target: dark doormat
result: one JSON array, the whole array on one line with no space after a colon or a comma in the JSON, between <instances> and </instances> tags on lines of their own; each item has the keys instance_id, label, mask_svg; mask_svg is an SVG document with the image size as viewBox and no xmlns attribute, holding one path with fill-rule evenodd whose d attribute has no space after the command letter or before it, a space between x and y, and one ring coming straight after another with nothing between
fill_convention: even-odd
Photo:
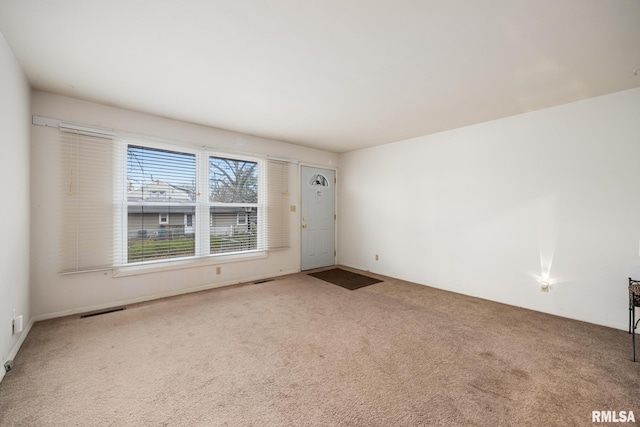
<instances>
[{"instance_id":1,"label":"dark doormat","mask_svg":"<svg viewBox=\"0 0 640 427\"><path fill-rule=\"evenodd\" d=\"M315 273L309 273L309 275L325 281L342 287L350 290L354 290L383 281L381 280L344 270L340 268L335 268Z\"/></svg>"}]
</instances>

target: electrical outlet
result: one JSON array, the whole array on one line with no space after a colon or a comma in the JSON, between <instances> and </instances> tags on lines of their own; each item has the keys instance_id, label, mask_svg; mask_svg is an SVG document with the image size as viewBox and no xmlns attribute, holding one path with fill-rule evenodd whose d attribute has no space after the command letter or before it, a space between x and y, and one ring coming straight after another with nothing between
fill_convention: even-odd
<instances>
[{"instance_id":1,"label":"electrical outlet","mask_svg":"<svg viewBox=\"0 0 640 427\"><path fill-rule=\"evenodd\" d=\"M379 255L377 254L375 254L375 260L378 261L379 259Z\"/></svg>"},{"instance_id":2,"label":"electrical outlet","mask_svg":"<svg viewBox=\"0 0 640 427\"><path fill-rule=\"evenodd\" d=\"M216 275L220 275L221 273L221 266L217 266L216 269Z\"/></svg>"}]
</instances>

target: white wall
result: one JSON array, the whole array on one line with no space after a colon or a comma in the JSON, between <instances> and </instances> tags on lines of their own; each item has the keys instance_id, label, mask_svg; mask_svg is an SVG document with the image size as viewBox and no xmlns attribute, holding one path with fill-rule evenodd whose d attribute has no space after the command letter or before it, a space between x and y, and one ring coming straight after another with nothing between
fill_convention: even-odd
<instances>
[{"instance_id":1,"label":"white wall","mask_svg":"<svg viewBox=\"0 0 640 427\"><path fill-rule=\"evenodd\" d=\"M437 134L344 154L340 158L341 179L339 189L339 260L342 264L470 295L609 326L626 329L628 320L627 277L640 277L640 88ZM537 282L541 276L550 276L551 292L542 294Z\"/></svg>"},{"instance_id":2,"label":"white wall","mask_svg":"<svg viewBox=\"0 0 640 427\"><path fill-rule=\"evenodd\" d=\"M56 167L58 133L56 129L33 125L32 130L32 198L33 214L32 223L33 245L32 255L33 309L36 320L159 297L300 271L298 211L291 214L292 246L290 250L269 252L267 258L249 261L213 264L201 267L114 278L111 272L95 272L61 276L58 272L59 202L59 179ZM296 159L302 162L325 167L336 167L338 156L335 154L279 142L147 115L41 92L34 92L32 98L32 110L35 115L138 134L145 134L188 143L244 152L266 154L276 157ZM291 204L299 206L298 177L292 176L295 184L291 191ZM215 266L222 266L222 275L215 275Z\"/></svg>"},{"instance_id":3,"label":"white wall","mask_svg":"<svg viewBox=\"0 0 640 427\"><path fill-rule=\"evenodd\" d=\"M0 114L0 121L2 154L0 158L0 181L2 185L2 199L4 208L0 210L0 223L2 227L2 245L0 245L0 363L0 380L4 375L4 362L14 357L29 328L31 316L29 299L30 295L29 273L30 211L29 197L30 187L29 162L30 140L30 87L21 69L1 33L0 35ZM25 328L22 333L12 335L12 312L15 308L17 315L23 315Z\"/></svg>"}]
</instances>

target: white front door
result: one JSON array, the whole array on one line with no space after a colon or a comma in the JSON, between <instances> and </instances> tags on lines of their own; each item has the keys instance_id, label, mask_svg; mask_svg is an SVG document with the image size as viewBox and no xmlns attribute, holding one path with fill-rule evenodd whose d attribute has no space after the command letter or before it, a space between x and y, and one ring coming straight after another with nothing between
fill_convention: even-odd
<instances>
[{"instance_id":1,"label":"white front door","mask_svg":"<svg viewBox=\"0 0 640 427\"><path fill-rule=\"evenodd\" d=\"M301 171L301 256L301 269L306 270L333 265L335 264L335 171L302 166Z\"/></svg>"},{"instance_id":2,"label":"white front door","mask_svg":"<svg viewBox=\"0 0 640 427\"><path fill-rule=\"evenodd\" d=\"M184 216L184 233L187 234L194 234L193 223L193 214L189 213L185 213Z\"/></svg>"}]
</instances>

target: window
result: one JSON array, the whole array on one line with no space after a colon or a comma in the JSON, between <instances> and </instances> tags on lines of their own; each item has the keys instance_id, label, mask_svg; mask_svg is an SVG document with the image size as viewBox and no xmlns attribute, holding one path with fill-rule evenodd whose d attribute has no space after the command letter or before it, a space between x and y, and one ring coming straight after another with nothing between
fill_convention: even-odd
<instances>
[{"instance_id":1,"label":"window","mask_svg":"<svg viewBox=\"0 0 640 427\"><path fill-rule=\"evenodd\" d=\"M148 263L159 263L181 259L222 256L285 248L289 247L289 163L244 156L215 153L203 149L192 149L182 146L156 143L147 141L134 143L114 134L84 134L86 127L79 131L61 130L61 187L63 227L61 272L72 272Z\"/></svg>"},{"instance_id":2,"label":"window","mask_svg":"<svg viewBox=\"0 0 640 427\"><path fill-rule=\"evenodd\" d=\"M209 210L213 230L223 231L228 230L227 234L221 236L214 233L210 239L210 249L213 254L256 250L259 246L259 237L262 225L258 218L262 210L259 206L259 162L246 159L238 159L223 157L209 156L208 160L209 200Z\"/></svg>"},{"instance_id":3,"label":"window","mask_svg":"<svg viewBox=\"0 0 640 427\"><path fill-rule=\"evenodd\" d=\"M310 181L310 185L315 186L329 187L329 183L328 180L324 176L320 174L317 174L312 177Z\"/></svg>"},{"instance_id":4,"label":"window","mask_svg":"<svg viewBox=\"0 0 640 427\"><path fill-rule=\"evenodd\" d=\"M60 148L59 152L60 182L59 196L61 205L60 248L60 272L65 273L86 270L109 268L113 263L112 250L113 236L118 233L114 226L114 210L113 195L115 190L112 171L117 167L117 161L113 157L113 139L74 132L61 131L59 136Z\"/></svg>"},{"instance_id":5,"label":"window","mask_svg":"<svg viewBox=\"0 0 640 427\"><path fill-rule=\"evenodd\" d=\"M171 220L171 216L193 214L196 206L195 187L197 173L195 154L135 145L127 145L126 187L130 190L126 193L127 213L127 224L126 263L132 263L195 256L196 250L194 234L185 232L184 223ZM141 234L149 237L142 239L138 238Z\"/></svg>"},{"instance_id":6,"label":"window","mask_svg":"<svg viewBox=\"0 0 640 427\"><path fill-rule=\"evenodd\" d=\"M261 162L257 160L214 156L201 153L189 153L135 145L127 145L127 227L128 231L126 264L199 256L246 252L261 249L260 193L259 188ZM197 215L208 211L209 227L197 228ZM207 197L196 197L200 193L198 184L208 182ZM155 227L148 218L149 214L159 215L159 222ZM206 158L206 168L200 163L199 158ZM179 222L172 218L178 215L185 220ZM140 235L150 236L141 240Z\"/></svg>"}]
</instances>

